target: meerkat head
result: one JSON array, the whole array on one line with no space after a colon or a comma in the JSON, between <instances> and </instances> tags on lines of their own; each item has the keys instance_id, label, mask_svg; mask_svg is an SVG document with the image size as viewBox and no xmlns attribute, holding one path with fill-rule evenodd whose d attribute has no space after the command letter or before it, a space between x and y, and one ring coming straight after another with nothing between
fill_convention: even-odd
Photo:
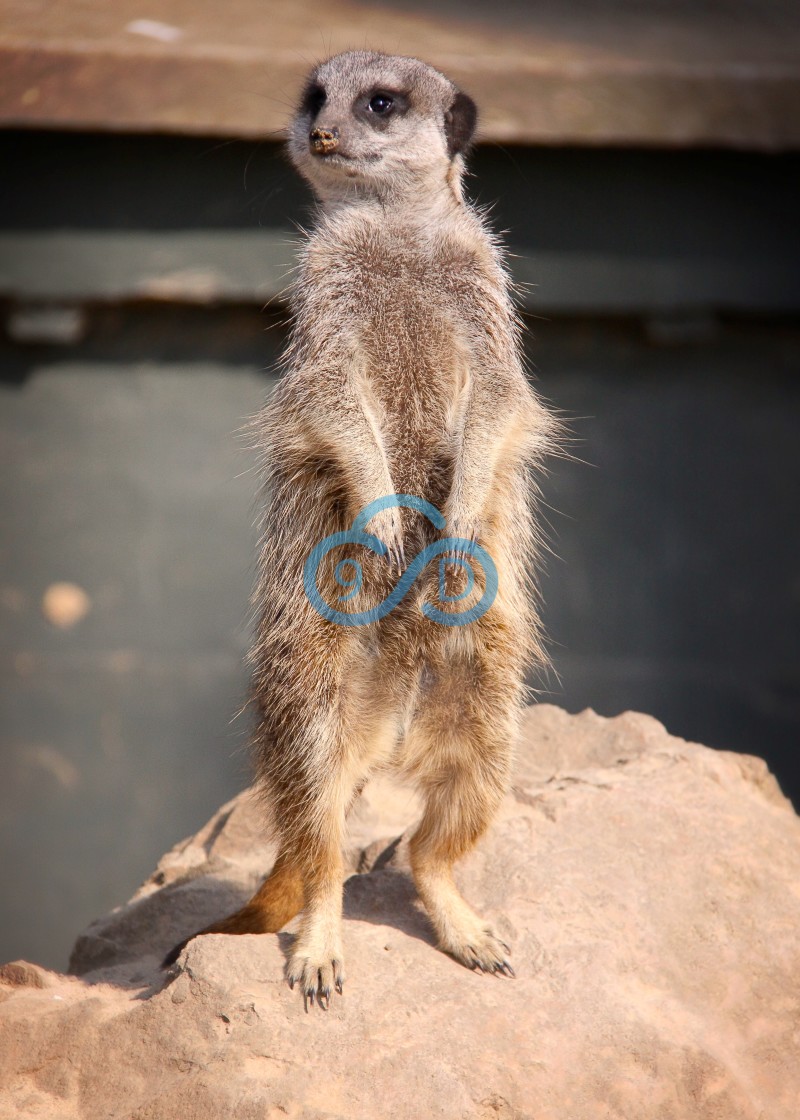
<instances>
[{"instance_id":1,"label":"meerkat head","mask_svg":"<svg viewBox=\"0 0 800 1120\"><path fill-rule=\"evenodd\" d=\"M289 151L293 163L324 201L372 195L383 198L450 186L459 198L463 168L462 155L472 139L478 114L474 102L443 75L418 59L361 51L338 54L316 67L307 79L301 101L290 128Z\"/></svg>"}]
</instances>

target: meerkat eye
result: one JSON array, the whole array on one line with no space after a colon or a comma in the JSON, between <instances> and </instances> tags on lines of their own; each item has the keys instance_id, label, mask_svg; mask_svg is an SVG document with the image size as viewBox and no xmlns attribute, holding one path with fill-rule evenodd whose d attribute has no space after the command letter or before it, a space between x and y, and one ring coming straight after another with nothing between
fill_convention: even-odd
<instances>
[{"instance_id":1,"label":"meerkat eye","mask_svg":"<svg viewBox=\"0 0 800 1120\"><path fill-rule=\"evenodd\" d=\"M390 95L382 93L377 93L373 95L368 104L368 110L379 115L385 115L389 113L394 105L394 100Z\"/></svg>"},{"instance_id":2,"label":"meerkat eye","mask_svg":"<svg viewBox=\"0 0 800 1120\"><path fill-rule=\"evenodd\" d=\"M326 102L327 98L325 90L318 84L314 82L307 90L303 99L303 110L313 116L317 114Z\"/></svg>"}]
</instances>

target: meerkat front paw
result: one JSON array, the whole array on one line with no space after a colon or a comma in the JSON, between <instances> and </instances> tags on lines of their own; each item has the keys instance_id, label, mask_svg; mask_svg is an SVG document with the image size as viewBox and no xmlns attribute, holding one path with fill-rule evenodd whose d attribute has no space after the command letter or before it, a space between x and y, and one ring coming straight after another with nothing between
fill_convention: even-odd
<instances>
[{"instance_id":1,"label":"meerkat front paw","mask_svg":"<svg viewBox=\"0 0 800 1120\"><path fill-rule=\"evenodd\" d=\"M342 995L344 979L343 957L340 949L325 953L310 953L299 946L287 965L286 976L290 988L294 989L295 985L299 986L303 995L305 1009L314 1004L315 998L319 1006L327 1011L333 990Z\"/></svg>"},{"instance_id":2,"label":"meerkat front paw","mask_svg":"<svg viewBox=\"0 0 800 1120\"><path fill-rule=\"evenodd\" d=\"M467 559L474 555L475 547L478 543L481 532L481 524L479 518L462 515L449 516L447 520L447 536L464 542L460 547L453 549L454 555L459 558Z\"/></svg>"},{"instance_id":3,"label":"meerkat front paw","mask_svg":"<svg viewBox=\"0 0 800 1120\"><path fill-rule=\"evenodd\" d=\"M387 548L386 558L389 565L403 571L405 564L402 523L399 509L395 507L387 507L377 513L371 518L366 527L367 531L376 536Z\"/></svg>"}]
</instances>

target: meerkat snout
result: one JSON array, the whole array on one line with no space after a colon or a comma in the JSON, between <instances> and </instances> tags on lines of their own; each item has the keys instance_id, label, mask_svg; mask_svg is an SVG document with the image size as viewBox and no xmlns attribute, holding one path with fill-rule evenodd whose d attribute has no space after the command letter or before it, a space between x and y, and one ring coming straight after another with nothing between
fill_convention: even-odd
<instances>
[{"instance_id":1,"label":"meerkat snout","mask_svg":"<svg viewBox=\"0 0 800 1120\"><path fill-rule=\"evenodd\" d=\"M311 149L315 154L326 155L336 150L339 144L339 129L335 126L329 129L316 127L310 132L309 139Z\"/></svg>"}]
</instances>

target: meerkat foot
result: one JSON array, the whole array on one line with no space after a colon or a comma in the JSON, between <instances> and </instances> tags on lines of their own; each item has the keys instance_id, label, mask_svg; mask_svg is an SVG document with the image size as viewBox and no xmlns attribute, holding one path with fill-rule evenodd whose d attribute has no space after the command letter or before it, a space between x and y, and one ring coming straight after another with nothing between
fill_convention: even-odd
<instances>
[{"instance_id":1,"label":"meerkat foot","mask_svg":"<svg viewBox=\"0 0 800 1120\"><path fill-rule=\"evenodd\" d=\"M321 1008L327 1011L333 990L342 995L344 979L343 957L340 949L335 948L325 952L310 952L300 946L291 957L286 970L286 977L291 990L297 985L302 992L306 1011L316 1001Z\"/></svg>"},{"instance_id":2,"label":"meerkat foot","mask_svg":"<svg viewBox=\"0 0 800 1120\"><path fill-rule=\"evenodd\" d=\"M508 976L514 978L515 973L509 960L510 950L509 946L499 938L489 926L478 927L458 938L450 937L445 941L440 941L440 948L471 970Z\"/></svg>"},{"instance_id":3,"label":"meerkat foot","mask_svg":"<svg viewBox=\"0 0 800 1120\"><path fill-rule=\"evenodd\" d=\"M341 859L338 850L328 853L330 864L310 878L310 894L300 930L294 943L284 974L291 989L298 985L302 993L305 1010L316 1001L323 1010L327 1010L334 989L341 995L344 981L341 917L342 897Z\"/></svg>"},{"instance_id":4,"label":"meerkat foot","mask_svg":"<svg viewBox=\"0 0 800 1120\"><path fill-rule=\"evenodd\" d=\"M472 970L514 977L515 973L508 958L510 954L510 947L500 939L488 923L467 904L457 891L450 876L428 876L423 873L417 877L417 883L437 934L439 948Z\"/></svg>"}]
</instances>

